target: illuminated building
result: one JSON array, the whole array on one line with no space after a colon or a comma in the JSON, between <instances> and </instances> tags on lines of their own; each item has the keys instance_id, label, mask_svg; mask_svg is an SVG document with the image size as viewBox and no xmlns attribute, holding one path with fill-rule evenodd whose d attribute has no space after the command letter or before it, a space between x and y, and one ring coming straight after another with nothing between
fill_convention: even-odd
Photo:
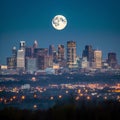
<instances>
[{"instance_id":1,"label":"illuminated building","mask_svg":"<svg viewBox=\"0 0 120 120\"><path fill-rule=\"evenodd\" d=\"M83 50L82 57L87 57L87 61L89 62L90 68L92 66L93 58L93 52L94 52L91 45L86 45L85 48L85 50Z\"/></svg>"},{"instance_id":2,"label":"illuminated building","mask_svg":"<svg viewBox=\"0 0 120 120\"><path fill-rule=\"evenodd\" d=\"M54 69L56 70L60 68L59 64L55 64L54 62L53 66L53 70Z\"/></svg>"},{"instance_id":3,"label":"illuminated building","mask_svg":"<svg viewBox=\"0 0 120 120\"><path fill-rule=\"evenodd\" d=\"M66 66L65 53L65 49L64 45L58 45L58 63L59 63L61 67L65 67Z\"/></svg>"},{"instance_id":4,"label":"illuminated building","mask_svg":"<svg viewBox=\"0 0 120 120\"><path fill-rule=\"evenodd\" d=\"M47 69L48 59L48 49L46 48L35 48L34 51L34 57L37 58L37 69L44 70L46 67Z\"/></svg>"},{"instance_id":5,"label":"illuminated building","mask_svg":"<svg viewBox=\"0 0 120 120\"><path fill-rule=\"evenodd\" d=\"M54 46L55 45L50 45L49 48L49 57L50 55L53 59L53 62L56 63L58 62L58 54Z\"/></svg>"},{"instance_id":6,"label":"illuminated building","mask_svg":"<svg viewBox=\"0 0 120 120\"><path fill-rule=\"evenodd\" d=\"M65 50L64 45L58 45L58 61L61 61L65 59Z\"/></svg>"},{"instance_id":7,"label":"illuminated building","mask_svg":"<svg viewBox=\"0 0 120 120\"><path fill-rule=\"evenodd\" d=\"M54 63L58 63L58 55L57 51L54 51L53 54L53 61Z\"/></svg>"},{"instance_id":8,"label":"illuminated building","mask_svg":"<svg viewBox=\"0 0 120 120\"><path fill-rule=\"evenodd\" d=\"M117 62L116 53L110 52L112 53L108 53L108 60L107 61L110 67L115 68L117 66Z\"/></svg>"},{"instance_id":9,"label":"illuminated building","mask_svg":"<svg viewBox=\"0 0 120 120\"><path fill-rule=\"evenodd\" d=\"M52 56L48 56L47 54L46 59L46 67L52 67L53 65L53 57Z\"/></svg>"},{"instance_id":10,"label":"illuminated building","mask_svg":"<svg viewBox=\"0 0 120 120\"><path fill-rule=\"evenodd\" d=\"M37 58L37 68L41 70L45 70L46 68L54 66L53 65L53 60L51 56L45 55L39 55Z\"/></svg>"},{"instance_id":11,"label":"illuminated building","mask_svg":"<svg viewBox=\"0 0 120 120\"><path fill-rule=\"evenodd\" d=\"M6 70L7 69L7 65L0 65L0 69L2 70Z\"/></svg>"},{"instance_id":12,"label":"illuminated building","mask_svg":"<svg viewBox=\"0 0 120 120\"><path fill-rule=\"evenodd\" d=\"M67 64L68 68L75 68L76 66L76 42L74 41L68 41L67 44Z\"/></svg>"},{"instance_id":13,"label":"illuminated building","mask_svg":"<svg viewBox=\"0 0 120 120\"><path fill-rule=\"evenodd\" d=\"M25 57L32 57L33 55L33 51L32 47L26 47L25 50Z\"/></svg>"},{"instance_id":14,"label":"illuminated building","mask_svg":"<svg viewBox=\"0 0 120 120\"><path fill-rule=\"evenodd\" d=\"M94 50L94 64L93 68L101 68L102 66L102 51L100 50Z\"/></svg>"},{"instance_id":15,"label":"illuminated building","mask_svg":"<svg viewBox=\"0 0 120 120\"><path fill-rule=\"evenodd\" d=\"M12 55L13 57L17 57L17 50L15 46L12 48Z\"/></svg>"},{"instance_id":16,"label":"illuminated building","mask_svg":"<svg viewBox=\"0 0 120 120\"><path fill-rule=\"evenodd\" d=\"M80 66L82 68L88 68L89 66L89 62L87 61L87 57L83 57L81 61Z\"/></svg>"},{"instance_id":17,"label":"illuminated building","mask_svg":"<svg viewBox=\"0 0 120 120\"><path fill-rule=\"evenodd\" d=\"M47 64L47 59L45 55L39 55L37 58L37 68L41 70L43 70L47 68L46 62Z\"/></svg>"},{"instance_id":18,"label":"illuminated building","mask_svg":"<svg viewBox=\"0 0 120 120\"><path fill-rule=\"evenodd\" d=\"M7 57L7 63L8 69L15 69L17 64L17 51L15 45L12 49L12 57Z\"/></svg>"},{"instance_id":19,"label":"illuminated building","mask_svg":"<svg viewBox=\"0 0 120 120\"><path fill-rule=\"evenodd\" d=\"M20 50L25 50L26 44L25 46L25 41L20 41Z\"/></svg>"},{"instance_id":20,"label":"illuminated building","mask_svg":"<svg viewBox=\"0 0 120 120\"><path fill-rule=\"evenodd\" d=\"M53 54L55 50L55 49L54 45L50 45L49 48L49 55L52 56L53 56Z\"/></svg>"},{"instance_id":21,"label":"illuminated building","mask_svg":"<svg viewBox=\"0 0 120 120\"><path fill-rule=\"evenodd\" d=\"M48 49L46 48L35 48L34 51L34 57L36 57L44 55L46 55L44 56L48 55Z\"/></svg>"},{"instance_id":22,"label":"illuminated building","mask_svg":"<svg viewBox=\"0 0 120 120\"><path fill-rule=\"evenodd\" d=\"M25 69L25 52L22 48L21 50L18 50L17 55L17 68L20 69Z\"/></svg>"},{"instance_id":23,"label":"illuminated building","mask_svg":"<svg viewBox=\"0 0 120 120\"><path fill-rule=\"evenodd\" d=\"M38 48L38 44L37 40L35 40L33 46L33 48Z\"/></svg>"},{"instance_id":24,"label":"illuminated building","mask_svg":"<svg viewBox=\"0 0 120 120\"><path fill-rule=\"evenodd\" d=\"M33 74L37 69L37 59L35 58L26 58L26 71L31 74Z\"/></svg>"},{"instance_id":25,"label":"illuminated building","mask_svg":"<svg viewBox=\"0 0 120 120\"><path fill-rule=\"evenodd\" d=\"M8 69L15 69L16 67L16 57L7 57L7 63Z\"/></svg>"}]
</instances>

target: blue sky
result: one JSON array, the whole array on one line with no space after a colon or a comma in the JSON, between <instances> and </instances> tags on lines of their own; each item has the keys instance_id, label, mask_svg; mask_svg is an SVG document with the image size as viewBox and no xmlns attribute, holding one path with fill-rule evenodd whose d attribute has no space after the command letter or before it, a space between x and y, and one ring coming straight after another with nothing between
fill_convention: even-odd
<instances>
[{"instance_id":1,"label":"blue sky","mask_svg":"<svg viewBox=\"0 0 120 120\"><path fill-rule=\"evenodd\" d=\"M120 8L120 0L0 0L0 64L6 64L6 57L11 56L11 50L13 46L19 47L19 41L24 40L26 41L27 46L32 46L34 41L37 40L39 44L39 47L43 47L48 48L49 44L53 44L56 46L59 44L66 44L67 41L71 40L75 40L77 44L77 55L81 56L85 45L89 44L93 46L94 49L99 49L103 51L103 59L107 58L107 52L116 52L119 62L120 60L120 12L119 14ZM51 21L53 17L58 14L62 14L67 18L68 24L64 30L60 31L55 30L52 26Z\"/></svg>"}]
</instances>

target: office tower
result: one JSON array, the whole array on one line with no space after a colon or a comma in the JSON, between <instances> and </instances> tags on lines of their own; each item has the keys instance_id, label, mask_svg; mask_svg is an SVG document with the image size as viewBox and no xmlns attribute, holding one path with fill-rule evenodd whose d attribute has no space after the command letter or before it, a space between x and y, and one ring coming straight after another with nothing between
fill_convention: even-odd
<instances>
[{"instance_id":1,"label":"office tower","mask_svg":"<svg viewBox=\"0 0 120 120\"><path fill-rule=\"evenodd\" d=\"M24 71L25 67L25 51L23 49L19 49L21 50L18 50L17 55L17 68L19 69L23 69Z\"/></svg>"},{"instance_id":2,"label":"office tower","mask_svg":"<svg viewBox=\"0 0 120 120\"><path fill-rule=\"evenodd\" d=\"M54 63L57 63L58 61L58 53L55 48L54 45L50 45L49 48L49 56L52 56L50 58L52 59Z\"/></svg>"},{"instance_id":3,"label":"office tower","mask_svg":"<svg viewBox=\"0 0 120 120\"><path fill-rule=\"evenodd\" d=\"M35 40L33 46L33 48L38 48L38 44L37 40Z\"/></svg>"},{"instance_id":4,"label":"office tower","mask_svg":"<svg viewBox=\"0 0 120 120\"><path fill-rule=\"evenodd\" d=\"M58 45L58 62L61 68L62 67L66 67L65 52L65 48L64 45Z\"/></svg>"},{"instance_id":5,"label":"office tower","mask_svg":"<svg viewBox=\"0 0 120 120\"><path fill-rule=\"evenodd\" d=\"M100 50L94 50L94 64L93 68L96 68L97 69L102 67L102 51Z\"/></svg>"},{"instance_id":6,"label":"office tower","mask_svg":"<svg viewBox=\"0 0 120 120\"><path fill-rule=\"evenodd\" d=\"M50 45L49 48L49 55L52 56L53 56L53 51L54 53L55 49L54 45Z\"/></svg>"},{"instance_id":7,"label":"office tower","mask_svg":"<svg viewBox=\"0 0 120 120\"><path fill-rule=\"evenodd\" d=\"M15 69L16 67L16 57L7 57L7 63L8 69Z\"/></svg>"},{"instance_id":8,"label":"office tower","mask_svg":"<svg viewBox=\"0 0 120 120\"><path fill-rule=\"evenodd\" d=\"M68 41L67 44L67 64L68 68L75 68L76 66L76 42L74 41Z\"/></svg>"},{"instance_id":9,"label":"office tower","mask_svg":"<svg viewBox=\"0 0 120 120\"><path fill-rule=\"evenodd\" d=\"M64 45L58 45L58 61L62 61L65 60L65 50Z\"/></svg>"},{"instance_id":10,"label":"office tower","mask_svg":"<svg viewBox=\"0 0 120 120\"><path fill-rule=\"evenodd\" d=\"M33 48L31 47L26 47L25 50L25 57L33 57Z\"/></svg>"},{"instance_id":11,"label":"office tower","mask_svg":"<svg viewBox=\"0 0 120 120\"><path fill-rule=\"evenodd\" d=\"M15 69L17 64L17 50L15 46L12 48L12 56L11 57L7 57L7 63L8 69Z\"/></svg>"},{"instance_id":12,"label":"office tower","mask_svg":"<svg viewBox=\"0 0 120 120\"><path fill-rule=\"evenodd\" d=\"M52 69L53 65L53 57L51 56L46 56L46 67L51 67Z\"/></svg>"},{"instance_id":13,"label":"office tower","mask_svg":"<svg viewBox=\"0 0 120 120\"><path fill-rule=\"evenodd\" d=\"M55 50L53 53L53 61L54 63L58 63L58 52Z\"/></svg>"},{"instance_id":14,"label":"office tower","mask_svg":"<svg viewBox=\"0 0 120 120\"><path fill-rule=\"evenodd\" d=\"M31 74L33 74L37 69L37 59L35 58L26 58L26 71Z\"/></svg>"},{"instance_id":15,"label":"office tower","mask_svg":"<svg viewBox=\"0 0 120 120\"><path fill-rule=\"evenodd\" d=\"M89 62L87 61L87 57L83 57L80 62L80 67L83 68L89 68Z\"/></svg>"},{"instance_id":16,"label":"office tower","mask_svg":"<svg viewBox=\"0 0 120 120\"><path fill-rule=\"evenodd\" d=\"M25 41L20 41L20 50L25 50L26 44L25 46Z\"/></svg>"},{"instance_id":17,"label":"office tower","mask_svg":"<svg viewBox=\"0 0 120 120\"><path fill-rule=\"evenodd\" d=\"M85 48L85 50L83 50L82 57L87 57L87 61L89 62L90 67L92 67L93 58L93 54L94 50L93 50L91 45L86 45Z\"/></svg>"},{"instance_id":18,"label":"office tower","mask_svg":"<svg viewBox=\"0 0 120 120\"><path fill-rule=\"evenodd\" d=\"M34 57L37 58L37 68L41 70L44 70L47 66L47 61L48 63L47 59L48 53L48 49L46 48L35 48L34 51Z\"/></svg>"},{"instance_id":19,"label":"office tower","mask_svg":"<svg viewBox=\"0 0 120 120\"><path fill-rule=\"evenodd\" d=\"M35 48L34 51L34 57L45 55L48 55L48 49L46 48Z\"/></svg>"},{"instance_id":20,"label":"office tower","mask_svg":"<svg viewBox=\"0 0 120 120\"><path fill-rule=\"evenodd\" d=\"M37 57L37 66L38 70L43 70L47 68L46 62L47 64L47 58L46 57L48 56L42 55L38 56Z\"/></svg>"},{"instance_id":21,"label":"office tower","mask_svg":"<svg viewBox=\"0 0 120 120\"><path fill-rule=\"evenodd\" d=\"M117 60L116 53L111 52L109 53L108 54L108 60L107 61L110 67L114 68L117 67Z\"/></svg>"},{"instance_id":22,"label":"office tower","mask_svg":"<svg viewBox=\"0 0 120 120\"><path fill-rule=\"evenodd\" d=\"M40 70L44 70L49 67L51 67L52 69L53 63L53 58L52 57L47 55L48 56L42 55L41 55L37 57L37 69Z\"/></svg>"},{"instance_id":23,"label":"office tower","mask_svg":"<svg viewBox=\"0 0 120 120\"><path fill-rule=\"evenodd\" d=\"M17 50L15 46L12 48L12 55L13 57L17 57Z\"/></svg>"}]
</instances>

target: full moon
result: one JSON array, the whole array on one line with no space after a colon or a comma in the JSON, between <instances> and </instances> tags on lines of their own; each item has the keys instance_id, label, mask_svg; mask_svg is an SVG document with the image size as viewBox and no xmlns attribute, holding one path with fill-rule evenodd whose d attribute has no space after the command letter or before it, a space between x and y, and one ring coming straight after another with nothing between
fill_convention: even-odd
<instances>
[{"instance_id":1,"label":"full moon","mask_svg":"<svg viewBox=\"0 0 120 120\"><path fill-rule=\"evenodd\" d=\"M62 15L56 15L52 20L52 26L57 30L61 30L65 28L67 24L67 19Z\"/></svg>"}]
</instances>

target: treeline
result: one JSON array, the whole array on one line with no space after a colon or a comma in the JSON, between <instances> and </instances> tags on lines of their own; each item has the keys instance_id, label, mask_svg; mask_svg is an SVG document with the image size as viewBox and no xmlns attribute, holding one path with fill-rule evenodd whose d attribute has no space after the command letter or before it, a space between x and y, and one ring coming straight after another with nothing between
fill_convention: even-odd
<instances>
[{"instance_id":1,"label":"treeline","mask_svg":"<svg viewBox=\"0 0 120 120\"><path fill-rule=\"evenodd\" d=\"M6 108L2 110L0 110L0 120L116 120L120 118L120 102L114 101L103 101L105 102L101 102L95 105L93 104L84 104L84 102L83 102L80 107L78 104L62 104L54 106L54 107L47 110L22 110L15 108Z\"/></svg>"}]
</instances>

